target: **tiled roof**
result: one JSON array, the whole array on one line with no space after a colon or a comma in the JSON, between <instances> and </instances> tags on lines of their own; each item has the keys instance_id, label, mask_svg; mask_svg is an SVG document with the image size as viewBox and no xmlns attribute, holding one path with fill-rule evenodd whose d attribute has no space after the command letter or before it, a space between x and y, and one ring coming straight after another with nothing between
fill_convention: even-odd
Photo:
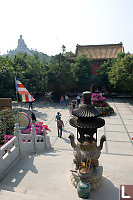
<instances>
[{"instance_id":1,"label":"tiled roof","mask_svg":"<svg viewBox=\"0 0 133 200\"><path fill-rule=\"evenodd\" d=\"M76 48L76 57L78 57L80 55L85 54L89 56L90 55L91 55L93 59L109 59L116 58L118 53L124 52L124 50L122 42L121 42L117 44L113 44L97 45L77 45Z\"/></svg>"}]
</instances>

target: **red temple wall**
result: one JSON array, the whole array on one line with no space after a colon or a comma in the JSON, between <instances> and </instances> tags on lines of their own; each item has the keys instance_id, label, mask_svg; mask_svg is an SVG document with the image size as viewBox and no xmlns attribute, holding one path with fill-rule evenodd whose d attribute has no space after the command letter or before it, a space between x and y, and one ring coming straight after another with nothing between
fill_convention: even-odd
<instances>
[{"instance_id":1,"label":"red temple wall","mask_svg":"<svg viewBox=\"0 0 133 200\"><path fill-rule=\"evenodd\" d=\"M101 65L94 65L92 66L91 67L92 71L90 72L94 75L98 75L97 70L100 66Z\"/></svg>"}]
</instances>

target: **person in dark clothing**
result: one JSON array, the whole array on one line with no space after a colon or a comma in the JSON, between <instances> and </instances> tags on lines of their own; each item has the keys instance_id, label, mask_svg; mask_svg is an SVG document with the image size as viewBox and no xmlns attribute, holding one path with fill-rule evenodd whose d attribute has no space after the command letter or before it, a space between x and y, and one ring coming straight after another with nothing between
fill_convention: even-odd
<instances>
[{"instance_id":1,"label":"person in dark clothing","mask_svg":"<svg viewBox=\"0 0 133 200\"><path fill-rule=\"evenodd\" d=\"M34 113L32 112L30 112L31 114L32 123L35 123L36 122L36 118Z\"/></svg>"},{"instance_id":2,"label":"person in dark clothing","mask_svg":"<svg viewBox=\"0 0 133 200\"><path fill-rule=\"evenodd\" d=\"M73 108L74 109L75 109L76 103L77 102L73 99L71 103L71 104Z\"/></svg>"},{"instance_id":3,"label":"person in dark clothing","mask_svg":"<svg viewBox=\"0 0 133 200\"><path fill-rule=\"evenodd\" d=\"M29 101L29 111L31 107L32 110L33 108L32 101Z\"/></svg>"},{"instance_id":4,"label":"person in dark clothing","mask_svg":"<svg viewBox=\"0 0 133 200\"><path fill-rule=\"evenodd\" d=\"M64 127L63 119L62 121L60 116L59 119L57 122L58 136L59 137L61 138L62 136L62 127Z\"/></svg>"},{"instance_id":5,"label":"person in dark clothing","mask_svg":"<svg viewBox=\"0 0 133 200\"><path fill-rule=\"evenodd\" d=\"M59 112L57 112L57 114L55 118L55 121L58 121L59 119L60 116L61 118L61 113Z\"/></svg>"}]
</instances>

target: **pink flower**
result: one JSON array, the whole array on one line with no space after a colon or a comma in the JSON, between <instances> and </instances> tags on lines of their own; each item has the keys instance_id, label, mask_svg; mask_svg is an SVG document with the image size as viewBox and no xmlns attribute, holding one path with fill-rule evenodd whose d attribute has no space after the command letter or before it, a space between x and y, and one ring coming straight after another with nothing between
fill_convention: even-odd
<instances>
[{"instance_id":1,"label":"pink flower","mask_svg":"<svg viewBox=\"0 0 133 200\"><path fill-rule=\"evenodd\" d=\"M47 125L43 125L43 122L39 122L39 124L35 123L36 124L32 123L28 126L26 130L22 131L22 133L26 133L30 134L31 130L31 125L34 125L36 132L37 135L41 135L40 134L42 135L43 131L43 126L47 131L51 131L48 127ZM46 133L47 133L47 132L46 131Z\"/></svg>"}]
</instances>

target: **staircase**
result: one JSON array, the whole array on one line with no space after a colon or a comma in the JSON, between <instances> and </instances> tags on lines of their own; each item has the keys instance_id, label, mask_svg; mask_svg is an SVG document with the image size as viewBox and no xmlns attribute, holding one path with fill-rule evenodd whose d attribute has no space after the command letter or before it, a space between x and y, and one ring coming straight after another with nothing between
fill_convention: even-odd
<instances>
[{"instance_id":1,"label":"staircase","mask_svg":"<svg viewBox=\"0 0 133 200\"><path fill-rule=\"evenodd\" d=\"M4 179L0 182L0 200L39 200L45 199L48 200L56 199L61 200L68 200L68 194L69 196L69 200L73 200L79 199L77 195L76 189L72 186L70 178L70 172L73 154L68 137L62 138L54 137L54 148L46 151L42 153L29 155L24 155L17 163L9 172Z\"/></svg>"}]
</instances>

